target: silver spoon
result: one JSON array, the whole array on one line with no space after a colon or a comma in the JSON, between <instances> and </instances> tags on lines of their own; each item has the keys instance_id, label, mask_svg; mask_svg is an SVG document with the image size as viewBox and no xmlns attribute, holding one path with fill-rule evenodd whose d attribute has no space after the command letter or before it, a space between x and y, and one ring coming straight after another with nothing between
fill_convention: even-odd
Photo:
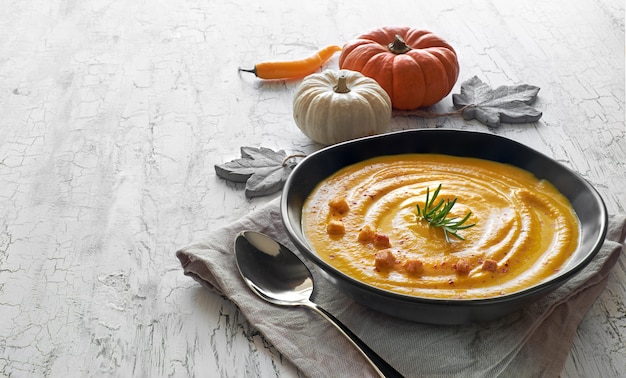
<instances>
[{"instance_id":1,"label":"silver spoon","mask_svg":"<svg viewBox=\"0 0 626 378\"><path fill-rule=\"evenodd\" d=\"M285 306L301 306L314 310L336 327L358 350L373 367L381 377L402 377L402 375L380 357L351 331L331 314L310 300L313 290L313 278L308 268L295 254L283 245L264 234L253 231L241 231L235 239L235 253L237 266L245 282L253 292L270 303Z\"/></svg>"}]
</instances>

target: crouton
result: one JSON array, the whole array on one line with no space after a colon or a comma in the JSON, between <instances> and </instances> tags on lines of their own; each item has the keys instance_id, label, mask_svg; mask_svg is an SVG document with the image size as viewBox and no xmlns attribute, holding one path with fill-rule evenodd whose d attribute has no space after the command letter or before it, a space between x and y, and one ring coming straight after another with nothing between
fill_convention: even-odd
<instances>
[{"instance_id":1,"label":"crouton","mask_svg":"<svg viewBox=\"0 0 626 378\"><path fill-rule=\"evenodd\" d=\"M395 265L396 261L395 257L391 249L383 249L385 250L378 251L375 255L375 265L378 270L384 270L392 268Z\"/></svg>"}]
</instances>

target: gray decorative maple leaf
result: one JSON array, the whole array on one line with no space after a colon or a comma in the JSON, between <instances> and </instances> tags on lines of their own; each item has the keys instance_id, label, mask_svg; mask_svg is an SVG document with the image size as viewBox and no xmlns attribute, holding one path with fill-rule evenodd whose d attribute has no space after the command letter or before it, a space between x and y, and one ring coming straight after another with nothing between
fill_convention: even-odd
<instances>
[{"instance_id":1,"label":"gray decorative maple leaf","mask_svg":"<svg viewBox=\"0 0 626 378\"><path fill-rule=\"evenodd\" d=\"M453 104L458 109L463 109L462 114L464 119L468 120L475 119L484 124L491 127L498 127L501 122L508 123L525 123L538 121L542 116L541 112L530 106L535 100L540 88L530 85L500 86L494 90L475 76L461 84L461 94L453 94Z\"/></svg>"},{"instance_id":2,"label":"gray decorative maple leaf","mask_svg":"<svg viewBox=\"0 0 626 378\"><path fill-rule=\"evenodd\" d=\"M248 197L254 197L267 195L281 190L288 176L296 163L288 159L286 154L283 150L277 151L263 147L258 148L250 147L241 147L241 158L237 159L221 164L215 165L215 169L217 176L230 181L237 182L246 183L245 194Z\"/></svg>"}]
</instances>

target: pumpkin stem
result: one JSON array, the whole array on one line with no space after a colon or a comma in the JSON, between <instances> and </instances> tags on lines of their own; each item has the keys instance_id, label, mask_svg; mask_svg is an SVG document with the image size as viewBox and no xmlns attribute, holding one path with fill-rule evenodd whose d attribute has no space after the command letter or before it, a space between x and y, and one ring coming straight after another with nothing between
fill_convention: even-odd
<instances>
[{"instance_id":1,"label":"pumpkin stem","mask_svg":"<svg viewBox=\"0 0 626 378\"><path fill-rule=\"evenodd\" d=\"M388 47L389 51L395 54L403 54L411 50L411 49L412 48L407 45L402 37L396 34L395 37L394 41L388 45Z\"/></svg>"},{"instance_id":2,"label":"pumpkin stem","mask_svg":"<svg viewBox=\"0 0 626 378\"><path fill-rule=\"evenodd\" d=\"M350 92L350 88L348 88L347 83L347 79L345 75L346 74L342 74L338 77L338 81L334 88L335 93L346 93Z\"/></svg>"}]
</instances>

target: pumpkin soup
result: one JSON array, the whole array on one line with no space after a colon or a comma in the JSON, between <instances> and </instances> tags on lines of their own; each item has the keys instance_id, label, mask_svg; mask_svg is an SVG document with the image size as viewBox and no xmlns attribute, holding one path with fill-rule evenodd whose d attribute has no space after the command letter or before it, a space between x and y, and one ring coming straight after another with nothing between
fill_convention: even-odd
<instances>
[{"instance_id":1,"label":"pumpkin soup","mask_svg":"<svg viewBox=\"0 0 626 378\"><path fill-rule=\"evenodd\" d=\"M579 222L568 200L549 183L538 179L528 172L513 166L485 160L434 154L409 154L374 158L342 169L318 185L306 201L303 210L303 229L310 244L322 259L346 274L373 286L399 293L424 297L469 299L504 295L535 285L558 271L577 247L579 239ZM460 237L447 237L442 227L435 227L418 215L417 206L424 208L427 193L439 187L438 200L455 201L446 217L459 220L470 214L466 222L474 225L457 231Z\"/></svg>"}]
</instances>

